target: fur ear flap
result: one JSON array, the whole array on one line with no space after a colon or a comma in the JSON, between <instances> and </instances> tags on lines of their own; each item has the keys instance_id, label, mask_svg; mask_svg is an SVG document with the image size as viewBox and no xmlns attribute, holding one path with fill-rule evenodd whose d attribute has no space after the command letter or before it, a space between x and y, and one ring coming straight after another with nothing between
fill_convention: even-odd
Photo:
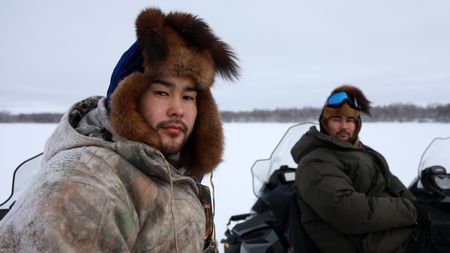
<instances>
[{"instance_id":1,"label":"fur ear flap","mask_svg":"<svg viewBox=\"0 0 450 253\"><path fill-rule=\"evenodd\" d=\"M334 89L331 93L332 94L340 91L344 91L356 98L358 102L361 106L361 110L362 112L367 114L367 115L371 116L370 112L371 106L371 102L369 101L361 90L355 86L346 84L343 85L338 87Z\"/></svg>"},{"instance_id":2,"label":"fur ear flap","mask_svg":"<svg viewBox=\"0 0 450 253\"><path fill-rule=\"evenodd\" d=\"M181 163L190 170L193 176L200 177L214 170L221 161L224 147L224 134L219 111L212 95L209 89L203 89L205 90L200 90L197 96L197 102L198 112L194 130L188 142L181 152Z\"/></svg>"},{"instance_id":3,"label":"fur ear flap","mask_svg":"<svg viewBox=\"0 0 450 253\"><path fill-rule=\"evenodd\" d=\"M134 72L121 81L115 91L113 92L111 101L110 122L111 126L118 135L134 141L143 142L158 149L159 149L160 145L159 137L153 129L145 120L139 111L139 102L147 87L143 74L138 72Z\"/></svg>"},{"instance_id":4,"label":"fur ear flap","mask_svg":"<svg viewBox=\"0 0 450 253\"><path fill-rule=\"evenodd\" d=\"M237 56L234 54L229 46L214 35L212 31L206 23L198 17L188 13L173 12L167 15L167 23L189 43L196 47L210 51L212 57L217 71L222 78L229 80L238 79L239 75L239 68L237 62Z\"/></svg>"},{"instance_id":5,"label":"fur ear flap","mask_svg":"<svg viewBox=\"0 0 450 253\"><path fill-rule=\"evenodd\" d=\"M156 60L156 61L164 59L168 53L168 44L167 39L164 32L164 26L166 22L166 18L164 14L158 9L145 9L141 13L136 20L136 26L137 40L143 51L144 55L146 55L148 59Z\"/></svg>"}]
</instances>

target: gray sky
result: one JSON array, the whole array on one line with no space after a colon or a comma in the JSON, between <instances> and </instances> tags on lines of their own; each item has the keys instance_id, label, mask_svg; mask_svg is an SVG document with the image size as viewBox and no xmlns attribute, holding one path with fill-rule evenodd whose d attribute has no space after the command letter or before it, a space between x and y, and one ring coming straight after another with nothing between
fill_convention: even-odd
<instances>
[{"instance_id":1,"label":"gray sky","mask_svg":"<svg viewBox=\"0 0 450 253\"><path fill-rule=\"evenodd\" d=\"M421 105L450 102L450 1L386 0L369 1L353 0L268 1L264 0L251 1L233 0L222 1L204 0L163 0L159 1L87 0L68 1L64 0L1 0L0 6L0 110L15 112L64 112L75 102L88 96L106 94L112 70L123 52L135 41L134 24L135 18L144 7L159 7L164 11L187 11L196 14L207 21L216 34L231 46L238 55L242 69L241 80L236 83L223 82L219 77L213 90L220 110L241 110L285 108L309 106L320 107L332 88L344 83L349 83L360 86L375 106L393 103L413 103Z\"/></svg>"}]
</instances>

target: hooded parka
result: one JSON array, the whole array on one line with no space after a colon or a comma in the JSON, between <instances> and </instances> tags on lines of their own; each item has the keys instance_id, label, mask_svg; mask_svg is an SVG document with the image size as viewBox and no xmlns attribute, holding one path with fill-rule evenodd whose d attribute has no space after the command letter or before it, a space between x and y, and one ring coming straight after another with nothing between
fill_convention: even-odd
<instances>
[{"instance_id":1,"label":"hooded parka","mask_svg":"<svg viewBox=\"0 0 450 253\"><path fill-rule=\"evenodd\" d=\"M47 141L41 169L28 191L23 194L0 224L0 252L168 252L176 252L174 230L176 234L179 252L202 252L205 233L205 213L198 197L199 190L195 182L191 177L184 175L184 170L174 168L159 151L145 144L114 137L110 128L104 98L93 97L76 104L63 117L53 134Z\"/></svg>"},{"instance_id":2,"label":"hooded parka","mask_svg":"<svg viewBox=\"0 0 450 253\"><path fill-rule=\"evenodd\" d=\"M390 173L388 166L383 156L374 150L358 141L356 145L349 142L341 141L331 136L317 131L316 127L312 127L296 144L291 151L293 158L298 164L295 183L298 193L297 203L302 213L301 222L311 239L322 252L404 252L416 221L416 210L411 202L415 198L398 179Z\"/></svg>"}]
</instances>

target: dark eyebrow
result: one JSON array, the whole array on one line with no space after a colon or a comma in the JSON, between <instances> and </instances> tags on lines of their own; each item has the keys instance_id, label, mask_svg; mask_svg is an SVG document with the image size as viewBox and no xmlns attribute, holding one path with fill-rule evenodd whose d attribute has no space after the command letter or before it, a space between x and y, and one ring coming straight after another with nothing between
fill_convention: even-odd
<instances>
[{"instance_id":1,"label":"dark eyebrow","mask_svg":"<svg viewBox=\"0 0 450 253\"><path fill-rule=\"evenodd\" d=\"M186 86L185 91L192 92L198 92L198 90L197 85L191 86L191 85L187 87Z\"/></svg>"},{"instance_id":2,"label":"dark eyebrow","mask_svg":"<svg viewBox=\"0 0 450 253\"><path fill-rule=\"evenodd\" d=\"M156 83L167 87L170 88L176 87L174 86L176 85L172 83L165 80L158 79L154 79L152 82L152 83ZM194 84L192 85L187 85L189 86L185 87L185 91L189 91L198 92L198 85Z\"/></svg>"},{"instance_id":3,"label":"dark eyebrow","mask_svg":"<svg viewBox=\"0 0 450 253\"><path fill-rule=\"evenodd\" d=\"M171 87L176 86L172 83L164 80L159 79L155 79L151 81L153 82L151 83L156 83L160 84L164 86Z\"/></svg>"}]
</instances>

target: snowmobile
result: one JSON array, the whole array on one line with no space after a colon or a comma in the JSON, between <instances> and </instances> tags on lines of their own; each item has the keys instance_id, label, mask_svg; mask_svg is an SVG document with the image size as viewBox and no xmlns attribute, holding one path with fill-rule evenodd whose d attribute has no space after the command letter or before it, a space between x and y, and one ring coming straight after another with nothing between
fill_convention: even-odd
<instances>
[{"instance_id":1,"label":"snowmobile","mask_svg":"<svg viewBox=\"0 0 450 253\"><path fill-rule=\"evenodd\" d=\"M233 215L229 219L225 236L221 241L225 253L276 253L280 252L297 253L318 253L319 251L303 229L300 220L301 213L296 204L296 191L294 187L296 164L291 156L290 150L303 134L308 131L311 126L318 125L315 123L301 123L291 126L281 139L269 158L258 160L252 165L251 170L253 181L253 191L257 199L251 208L251 212L245 214ZM435 207L436 212L430 213L433 223L449 226L450 206L450 174L446 171L450 163L450 157L447 153L450 148L450 137L446 138L435 138L424 151L420 160L417 176L408 187L420 202Z\"/></svg>"}]
</instances>

